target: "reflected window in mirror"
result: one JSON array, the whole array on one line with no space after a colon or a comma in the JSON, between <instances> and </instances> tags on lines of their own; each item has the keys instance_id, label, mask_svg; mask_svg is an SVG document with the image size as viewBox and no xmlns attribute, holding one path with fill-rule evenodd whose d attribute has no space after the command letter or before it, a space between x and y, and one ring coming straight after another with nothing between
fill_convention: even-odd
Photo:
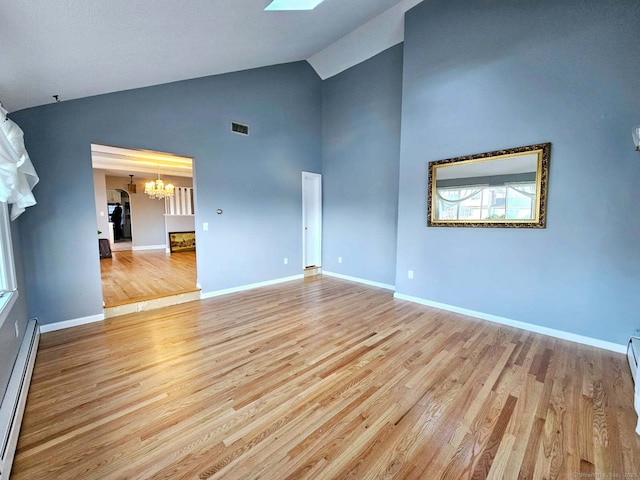
<instances>
[{"instance_id":1,"label":"reflected window in mirror","mask_svg":"<svg viewBox=\"0 0 640 480\"><path fill-rule=\"evenodd\" d=\"M427 226L499 227L544 228L546 223L546 197L550 148L550 144L546 143L430 162L429 167L428 210Z\"/></svg>"}]
</instances>

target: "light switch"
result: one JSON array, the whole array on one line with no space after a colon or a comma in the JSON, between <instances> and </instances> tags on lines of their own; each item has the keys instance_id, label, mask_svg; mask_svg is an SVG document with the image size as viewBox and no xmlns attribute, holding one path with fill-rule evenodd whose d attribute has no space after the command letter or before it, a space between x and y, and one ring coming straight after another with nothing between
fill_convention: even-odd
<instances>
[{"instance_id":1,"label":"light switch","mask_svg":"<svg viewBox=\"0 0 640 480\"><path fill-rule=\"evenodd\" d=\"M208 231L209 227L209 226L208 222L204 222L203 225L203 231Z\"/></svg>"}]
</instances>

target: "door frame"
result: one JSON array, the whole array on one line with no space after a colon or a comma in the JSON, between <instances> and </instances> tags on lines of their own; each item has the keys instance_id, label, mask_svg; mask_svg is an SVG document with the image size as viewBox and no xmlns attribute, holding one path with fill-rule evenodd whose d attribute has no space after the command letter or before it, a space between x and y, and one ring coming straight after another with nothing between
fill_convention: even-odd
<instances>
[{"instance_id":1,"label":"door frame","mask_svg":"<svg viewBox=\"0 0 640 480\"><path fill-rule=\"evenodd\" d=\"M318 194L314 200L318 206L319 218L318 233L317 231L319 250L319 257L320 265L316 265L316 267L321 267L322 261L322 175L317 173L302 171L301 182L302 180L302 224L301 228L302 232L302 266L303 270L307 267L306 262L307 250L305 229L306 221L306 204L307 198L305 184L305 178L314 179L319 182Z\"/></svg>"}]
</instances>

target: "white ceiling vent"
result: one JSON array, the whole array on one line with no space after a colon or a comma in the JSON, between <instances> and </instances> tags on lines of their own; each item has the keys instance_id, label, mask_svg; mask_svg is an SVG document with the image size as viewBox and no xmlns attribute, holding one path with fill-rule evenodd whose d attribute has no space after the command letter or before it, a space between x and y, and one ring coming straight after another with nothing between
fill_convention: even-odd
<instances>
[{"instance_id":1,"label":"white ceiling vent","mask_svg":"<svg viewBox=\"0 0 640 480\"><path fill-rule=\"evenodd\" d=\"M231 131L242 135L249 135L249 126L247 125L232 121L231 124Z\"/></svg>"}]
</instances>

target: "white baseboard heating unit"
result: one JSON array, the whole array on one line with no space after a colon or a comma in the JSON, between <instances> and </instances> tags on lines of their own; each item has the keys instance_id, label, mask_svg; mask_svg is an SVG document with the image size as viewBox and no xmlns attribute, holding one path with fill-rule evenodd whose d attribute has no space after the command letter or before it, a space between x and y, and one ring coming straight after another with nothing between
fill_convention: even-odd
<instances>
[{"instance_id":1,"label":"white baseboard heating unit","mask_svg":"<svg viewBox=\"0 0 640 480\"><path fill-rule=\"evenodd\" d=\"M640 337L631 337L629 341L627 354L632 374L634 380L635 390L634 403L635 409L639 416L636 432L640 435L640 364L639 366L640 358Z\"/></svg>"},{"instance_id":2,"label":"white baseboard heating unit","mask_svg":"<svg viewBox=\"0 0 640 480\"><path fill-rule=\"evenodd\" d=\"M4 397L0 406L0 480L8 480L16 449L20 429L38 346L40 333L37 321L34 319L29 321Z\"/></svg>"}]
</instances>

